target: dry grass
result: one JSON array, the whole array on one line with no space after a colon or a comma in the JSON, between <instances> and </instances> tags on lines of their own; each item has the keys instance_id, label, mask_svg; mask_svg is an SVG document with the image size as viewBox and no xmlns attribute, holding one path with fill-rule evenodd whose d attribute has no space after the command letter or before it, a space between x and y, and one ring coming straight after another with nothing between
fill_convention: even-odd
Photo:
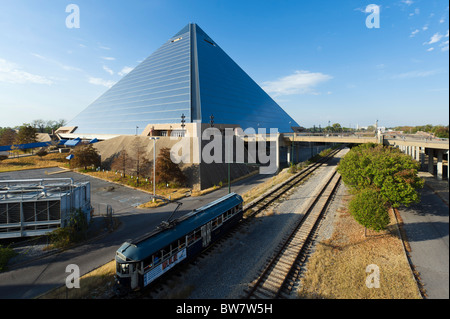
<instances>
[{"instance_id":1,"label":"dry grass","mask_svg":"<svg viewBox=\"0 0 450 319\"><path fill-rule=\"evenodd\" d=\"M47 293L38 297L38 299L95 299L108 298L112 287L114 283L114 276L116 271L115 266L115 260L113 260L108 263L88 273L80 278L80 288L67 289L65 285L58 288L54 289Z\"/></svg>"},{"instance_id":2,"label":"dry grass","mask_svg":"<svg viewBox=\"0 0 450 319\"><path fill-rule=\"evenodd\" d=\"M21 170L28 169L45 168L52 167L61 167L68 168L68 162L65 158L68 154L55 153L51 153L42 157L42 158L36 155L19 157L17 158L11 158L0 161L0 172L5 172Z\"/></svg>"},{"instance_id":3,"label":"dry grass","mask_svg":"<svg viewBox=\"0 0 450 319\"><path fill-rule=\"evenodd\" d=\"M172 201L180 199L186 197L188 193L189 195L190 189L191 188L182 188L172 189L158 190L157 193L158 196L163 196L168 199ZM158 207L166 204L168 203L159 199L154 200L156 201L150 201L146 203L139 205L138 208L149 208Z\"/></svg>"},{"instance_id":4,"label":"dry grass","mask_svg":"<svg viewBox=\"0 0 450 319\"><path fill-rule=\"evenodd\" d=\"M288 169L284 169L278 174L265 182L258 185L254 187L242 195L244 201L244 205L249 203L263 194L276 185L277 185L285 181L292 176L292 174L288 172Z\"/></svg>"},{"instance_id":5,"label":"dry grass","mask_svg":"<svg viewBox=\"0 0 450 319\"><path fill-rule=\"evenodd\" d=\"M318 243L315 251L308 261L306 273L302 279L298 294L300 298L352 299L415 299L420 298L419 291L404 253L403 247L398 234L398 229L391 209L391 223L385 231L379 232L367 231L367 238L364 234L364 228L353 219L346 209L341 209L337 214L334 226L334 232L331 238ZM378 265L380 274L380 288L367 288L366 279L372 272L366 272L366 267L372 264Z\"/></svg>"}]
</instances>

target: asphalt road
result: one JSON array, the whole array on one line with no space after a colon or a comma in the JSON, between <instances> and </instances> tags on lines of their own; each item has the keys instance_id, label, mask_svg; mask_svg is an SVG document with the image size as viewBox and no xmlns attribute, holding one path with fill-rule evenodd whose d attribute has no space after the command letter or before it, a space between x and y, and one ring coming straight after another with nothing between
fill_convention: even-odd
<instances>
[{"instance_id":1,"label":"asphalt road","mask_svg":"<svg viewBox=\"0 0 450 319\"><path fill-rule=\"evenodd\" d=\"M429 299L449 299L449 208L429 187L425 186L421 192L422 199L421 203L413 205L407 208L398 209L404 222L404 227L411 249L411 258L412 262L420 274L421 279Z\"/></svg>"},{"instance_id":2,"label":"asphalt road","mask_svg":"<svg viewBox=\"0 0 450 319\"><path fill-rule=\"evenodd\" d=\"M4 173L0 173L0 180L11 179L62 177L70 177L77 181L91 181L91 204L96 210L96 215L103 209L106 203L113 207L115 216L120 219L121 225L117 230L98 239L69 250L33 261L17 267L12 266L10 270L0 274L0 298L28 299L36 297L51 289L65 284L65 279L70 274L66 272L66 267L70 264L75 264L79 266L82 275L114 259L115 252L120 245L128 239L136 237L146 233L158 225L162 220L167 219L176 207L173 203L165 206L151 209L139 209L135 207L139 204L150 200L150 194L137 190L72 172L64 172L52 175L48 175L62 170L57 168L50 168ZM225 187L200 197L190 197L180 200L183 204L174 217L177 217L216 199L228 193L229 188ZM266 175L256 175L246 180L238 182L232 185L232 191L241 194L272 176ZM101 228L101 217L93 216L94 224ZM108 186L114 186L113 190L108 190Z\"/></svg>"}]
</instances>

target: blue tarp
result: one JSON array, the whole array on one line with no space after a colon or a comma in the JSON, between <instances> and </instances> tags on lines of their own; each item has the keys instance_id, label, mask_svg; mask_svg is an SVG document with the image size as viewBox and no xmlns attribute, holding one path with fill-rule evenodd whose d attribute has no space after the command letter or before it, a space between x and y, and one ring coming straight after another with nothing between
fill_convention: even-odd
<instances>
[{"instance_id":1,"label":"blue tarp","mask_svg":"<svg viewBox=\"0 0 450 319\"><path fill-rule=\"evenodd\" d=\"M74 156L75 155L71 154L65 158L68 160L70 160L74 158Z\"/></svg>"},{"instance_id":2,"label":"blue tarp","mask_svg":"<svg viewBox=\"0 0 450 319\"><path fill-rule=\"evenodd\" d=\"M91 140L90 140L89 144L92 144L98 142L98 140L99 139L95 138Z\"/></svg>"},{"instance_id":3,"label":"blue tarp","mask_svg":"<svg viewBox=\"0 0 450 319\"><path fill-rule=\"evenodd\" d=\"M81 144L81 139L79 138L77 138L73 140L69 140L63 144L66 146L69 147L74 147L78 145L80 142Z\"/></svg>"},{"instance_id":4,"label":"blue tarp","mask_svg":"<svg viewBox=\"0 0 450 319\"><path fill-rule=\"evenodd\" d=\"M48 142L41 142L22 144L10 145L4 146L0 146L0 152L3 151L7 151L20 149L20 150L36 148L49 146L50 145L54 142L50 141ZM58 145L62 145L63 143L61 142L64 140L62 140L60 141L59 141Z\"/></svg>"}]
</instances>

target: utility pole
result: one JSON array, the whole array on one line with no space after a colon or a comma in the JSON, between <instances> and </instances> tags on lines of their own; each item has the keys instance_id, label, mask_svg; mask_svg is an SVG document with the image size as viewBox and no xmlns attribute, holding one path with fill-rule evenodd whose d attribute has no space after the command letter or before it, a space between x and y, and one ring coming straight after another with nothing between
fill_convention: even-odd
<instances>
[{"instance_id":1,"label":"utility pole","mask_svg":"<svg viewBox=\"0 0 450 319\"><path fill-rule=\"evenodd\" d=\"M156 190L156 140L160 139L158 138L160 137L150 137L151 140L153 140L153 202L155 202Z\"/></svg>"}]
</instances>

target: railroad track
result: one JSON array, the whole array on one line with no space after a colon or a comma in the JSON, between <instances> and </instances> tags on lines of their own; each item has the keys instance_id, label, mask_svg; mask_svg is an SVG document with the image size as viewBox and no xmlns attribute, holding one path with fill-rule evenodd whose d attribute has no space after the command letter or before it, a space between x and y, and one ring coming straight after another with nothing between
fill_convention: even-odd
<instances>
[{"instance_id":1,"label":"railroad track","mask_svg":"<svg viewBox=\"0 0 450 319\"><path fill-rule=\"evenodd\" d=\"M339 148L331 152L327 156L323 157L318 161L297 173L284 182L273 187L268 191L243 207L245 218L248 220L255 216L266 208L277 199L293 187L309 176L320 167L335 156L341 149ZM171 272L173 274L166 275L165 278L159 279L155 282L153 288L146 288L144 292L139 292L130 294L125 298L153 298L153 295L159 291L164 290L166 283L173 279L178 280L189 267L188 266L206 257L216 249L220 244L222 242L232 237L235 232L238 231L239 226L231 230L229 234L226 235L213 245L203 252L187 265Z\"/></svg>"},{"instance_id":2,"label":"railroad track","mask_svg":"<svg viewBox=\"0 0 450 319\"><path fill-rule=\"evenodd\" d=\"M283 287L288 283L290 274L294 273L297 266L297 261L302 252L310 243L313 233L329 203L336 188L340 181L340 176L334 169L310 199L305 214L293 226L289 234L285 239L278 247L276 251L269 260L258 276L245 291L244 299L271 299L280 298Z\"/></svg>"},{"instance_id":3,"label":"railroad track","mask_svg":"<svg viewBox=\"0 0 450 319\"><path fill-rule=\"evenodd\" d=\"M294 175L284 182L280 184L275 186L271 189L249 203L243 207L245 217L248 218L256 215L293 187L312 174L316 170L337 154L342 148L338 148L329 153L327 156L323 157L318 161L311 165L310 165Z\"/></svg>"}]
</instances>

